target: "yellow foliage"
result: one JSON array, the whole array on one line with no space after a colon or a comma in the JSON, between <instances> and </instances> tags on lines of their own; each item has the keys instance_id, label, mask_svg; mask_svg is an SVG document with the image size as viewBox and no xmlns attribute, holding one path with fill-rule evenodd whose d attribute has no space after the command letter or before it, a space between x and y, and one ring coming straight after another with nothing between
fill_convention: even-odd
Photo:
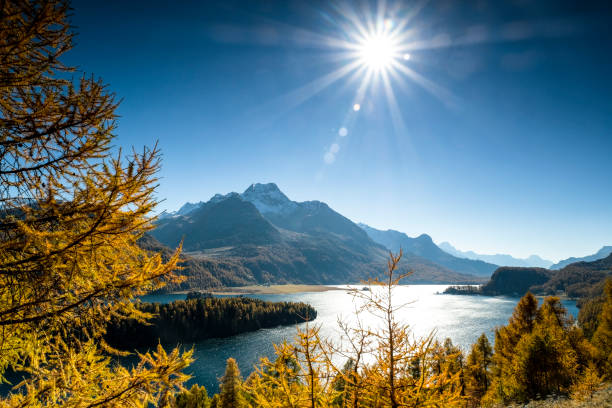
<instances>
[{"instance_id":1,"label":"yellow foliage","mask_svg":"<svg viewBox=\"0 0 612 408\"><path fill-rule=\"evenodd\" d=\"M368 283L374 288L367 292L353 291L355 295L362 304L361 311L366 310L381 318L382 329L363 328L359 323L355 329L341 323L341 328L348 337L349 347L344 348L320 340L318 327L309 327L299 332L294 344L284 343L276 347L276 361L264 359L245 383L250 406L256 407L400 407L413 406L418 407L463 406L461 375L463 371L461 351L450 344L448 348L437 347L432 334L424 339L414 339L408 327L396 321L395 314L403 306L393 304L393 290L405 275L395 276L401 254L397 256L391 255L385 280L373 280ZM334 363L339 357L349 358L344 368L338 368ZM439 348L443 350L442 355L436 354Z\"/></svg>"},{"instance_id":2,"label":"yellow foliage","mask_svg":"<svg viewBox=\"0 0 612 408\"><path fill-rule=\"evenodd\" d=\"M10 0L1 3L0 38L0 208L0 377L9 369L27 373L27 378L0 404L6 406L146 406L149 402L164 403L168 392L187 378L180 372L191 360L191 353L179 354L176 350L168 355L160 348L154 353L141 355L141 362L132 371L112 364L107 354L112 351L102 340L107 321L112 317L148 318L135 308L131 299L179 278L171 273L178 261L179 249L165 264L158 254L150 254L137 246L137 240L152 227L150 214L156 203L154 196L160 154L156 148L124 157L120 152L113 156L110 148L115 128L115 101L102 82L85 76L77 81L66 80L62 73L75 70L60 63L60 56L71 48L72 34L66 17L68 2L59 0L25 1Z\"/></svg>"},{"instance_id":3,"label":"yellow foliage","mask_svg":"<svg viewBox=\"0 0 612 408\"><path fill-rule=\"evenodd\" d=\"M603 378L598 375L597 368L591 364L583 374L570 388L570 394L572 399L580 401L590 400L594 393L602 389L603 382Z\"/></svg>"}]
</instances>

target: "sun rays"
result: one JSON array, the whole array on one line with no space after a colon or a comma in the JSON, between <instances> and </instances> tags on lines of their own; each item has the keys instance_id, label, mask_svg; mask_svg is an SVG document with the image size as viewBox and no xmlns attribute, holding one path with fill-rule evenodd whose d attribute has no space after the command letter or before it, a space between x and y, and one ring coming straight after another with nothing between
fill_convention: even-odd
<instances>
[{"instance_id":1,"label":"sun rays","mask_svg":"<svg viewBox=\"0 0 612 408\"><path fill-rule=\"evenodd\" d=\"M420 41L418 29L411 26L424 3L409 7L388 7L388 3L379 0L375 9L357 8L347 2L335 8L334 21L340 29L336 34L341 37L321 37L327 46L335 50L339 59L343 62L341 73L327 83L326 87L337 81L348 77L349 82L356 84L355 92L352 103L346 108L347 113L343 123L339 124L345 135L350 125L361 110L362 106L372 100L371 95L380 89L384 95L384 100L387 106L392 124L398 134L404 134L406 129L401 108L395 91L409 89L411 83L422 88L448 106L454 105L454 98L449 91L416 71L413 66L413 54L416 50L412 46ZM340 150L340 141L344 136L337 135L335 141L325 150L324 163L332 164Z\"/></svg>"},{"instance_id":2,"label":"sun rays","mask_svg":"<svg viewBox=\"0 0 612 408\"><path fill-rule=\"evenodd\" d=\"M330 68L292 90L264 104L262 108L271 111L273 116L279 116L303 104L340 82L345 82L344 90L348 89L354 93L351 101L345 106L336 126L335 139L330 141L323 153L323 162L328 165L334 163L347 139L357 118L369 114L381 104L386 105L390 123L394 126L396 139L406 137L405 114L400 105L400 93L410 92L413 87L420 87L447 107L455 106L456 99L451 92L427 77L426 73L418 72L418 67L423 66L424 58L419 53L427 48L418 27L423 25L418 22L419 13L426 1L416 2L409 5L379 0L373 8L364 3L338 3L325 10L318 10L325 23L320 30L297 28L290 28L290 36L295 43L307 48L324 50L323 58L317 64L329 64Z\"/></svg>"}]
</instances>

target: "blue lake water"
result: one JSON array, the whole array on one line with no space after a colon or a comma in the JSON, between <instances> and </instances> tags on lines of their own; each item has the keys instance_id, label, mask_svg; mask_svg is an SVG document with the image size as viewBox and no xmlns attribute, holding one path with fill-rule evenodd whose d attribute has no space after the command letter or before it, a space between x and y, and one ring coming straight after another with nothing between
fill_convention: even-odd
<instances>
[{"instance_id":1,"label":"blue lake water","mask_svg":"<svg viewBox=\"0 0 612 408\"><path fill-rule=\"evenodd\" d=\"M396 288L393 299L396 304L409 303L406 307L400 310L397 316L403 322L409 324L415 336L424 336L435 330L436 336L442 340L449 337L466 351L482 333L486 333L493 344L495 326L505 325L519 299L515 297L501 297L450 295L440 295L447 285L409 285ZM231 357L235 358L245 379L262 356L273 357L274 353L273 345L286 340L292 340L296 332L296 326L285 326L246 333L228 338L210 339L194 344L194 356L196 360L187 371L194 377L192 381L205 386L210 394L218 392L218 379L222 376L227 358ZM338 330L338 318L349 321L353 319L356 301L344 289L324 292L312 292L292 294L258 295L253 297L269 301L299 301L309 303L317 310L318 314L314 323L321 326L321 334L336 341L340 341L340 334ZM172 294L170 295L151 295L143 297L143 301L165 303L185 298L185 295ZM563 303L570 314L576 317L578 312L574 301L564 300ZM360 319L371 327L375 327L378 321L372 316L365 315ZM191 347L191 343L183 346Z\"/></svg>"}]
</instances>

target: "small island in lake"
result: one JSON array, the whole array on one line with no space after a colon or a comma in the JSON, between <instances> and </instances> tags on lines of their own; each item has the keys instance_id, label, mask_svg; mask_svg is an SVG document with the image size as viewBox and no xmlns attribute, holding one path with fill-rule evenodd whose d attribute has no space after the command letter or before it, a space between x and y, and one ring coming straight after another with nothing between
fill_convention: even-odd
<instances>
[{"instance_id":1,"label":"small island in lake","mask_svg":"<svg viewBox=\"0 0 612 408\"><path fill-rule=\"evenodd\" d=\"M225 337L265 328L302 323L316 319L317 312L312 306L301 302L271 302L245 297L218 298L191 292L186 299L166 304L154 303L143 303L138 306L141 311L155 315L146 324L135 319L112 320L108 327L106 339L111 346L120 349L129 349L151 347L160 343L186 343L195 342L210 338Z\"/></svg>"}]
</instances>

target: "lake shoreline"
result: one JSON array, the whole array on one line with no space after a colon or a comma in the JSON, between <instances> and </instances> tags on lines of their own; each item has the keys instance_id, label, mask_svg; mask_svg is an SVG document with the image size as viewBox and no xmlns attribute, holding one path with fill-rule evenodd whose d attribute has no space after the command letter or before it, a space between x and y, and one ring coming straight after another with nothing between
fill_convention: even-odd
<instances>
[{"instance_id":1,"label":"lake shoreline","mask_svg":"<svg viewBox=\"0 0 612 408\"><path fill-rule=\"evenodd\" d=\"M484 293L477 289L475 290L471 290L457 289L452 287L454 286L449 286L448 288L438 294L445 295L470 296L497 297L514 297L519 298L525 296L517 293ZM577 297L572 297L565 294L552 294L548 295L535 293L531 293L540 301L548 297L556 297L560 299L560 300L577 301L581 298Z\"/></svg>"},{"instance_id":2,"label":"lake shoreline","mask_svg":"<svg viewBox=\"0 0 612 408\"><path fill-rule=\"evenodd\" d=\"M346 290L346 288L330 286L320 285L292 284L286 284L282 285L251 285L236 287L222 287L209 289L205 292L214 295L253 295L286 294L291 294L313 292L323 292L335 290ZM186 294L192 291L174 291L170 294Z\"/></svg>"}]
</instances>

